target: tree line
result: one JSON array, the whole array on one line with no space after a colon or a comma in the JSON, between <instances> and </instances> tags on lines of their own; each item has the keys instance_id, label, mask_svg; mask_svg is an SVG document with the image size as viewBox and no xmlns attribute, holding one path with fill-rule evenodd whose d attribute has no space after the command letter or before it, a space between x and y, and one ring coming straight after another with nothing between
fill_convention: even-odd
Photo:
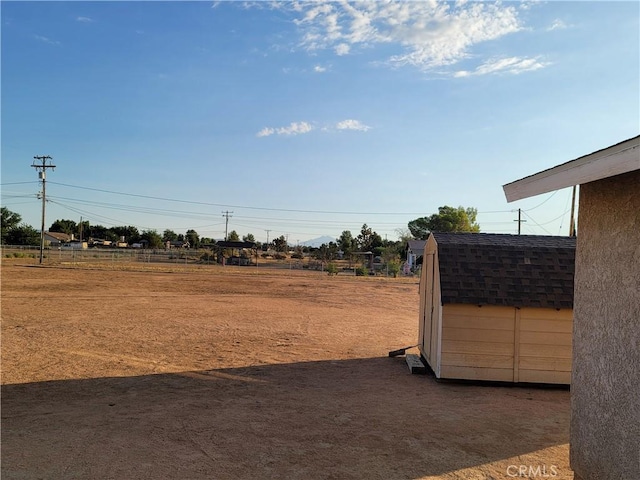
<instances>
[{"instance_id":1,"label":"tree line","mask_svg":"<svg viewBox=\"0 0 640 480\"><path fill-rule=\"evenodd\" d=\"M418 218L409 222L406 229L397 230L399 240L393 241L383 240L381 236L365 223L355 237L350 230L344 230L335 242L329 242L316 248L308 247L295 247L300 253L314 252L318 258L328 261L336 258L340 252L346 258L352 258L355 254L368 252L389 261L402 256L408 239L426 239L430 232L479 232L480 228L476 221L477 210L473 208L442 206L436 214ZM90 225L89 221L77 222L66 219L58 219L52 223L48 231L72 235L77 239L98 239L117 243L123 237L128 244L143 243L149 248L164 248L167 242L188 242L189 247L196 248L211 246L217 242L213 239L201 236L193 229L189 229L183 234L167 229L160 233L154 229L140 231L134 226L123 226L107 227L100 225ZM40 245L40 232L23 222L19 214L1 207L1 244L6 245ZM272 240L267 247L280 252L287 252L290 248L284 235ZM234 230L227 235L227 241L245 241L260 244L251 233L242 237Z\"/></svg>"}]
</instances>

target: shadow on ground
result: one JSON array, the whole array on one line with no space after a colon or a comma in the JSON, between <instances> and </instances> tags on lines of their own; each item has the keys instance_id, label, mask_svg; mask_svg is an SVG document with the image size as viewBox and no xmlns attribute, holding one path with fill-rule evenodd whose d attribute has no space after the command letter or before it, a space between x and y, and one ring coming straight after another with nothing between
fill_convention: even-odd
<instances>
[{"instance_id":1,"label":"shadow on ground","mask_svg":"<svg viewBox=\"0 0 640 480\"><path fill-rule=\"evenodd\" d=\"M2 478L183 479L257 479L266 478L299 479L409 479L441 474L521 455L568 442L569 391L435 383L434 377L410 375L402 358L369 358L363 359L258 366L242 368L118 378L104 378L7 385L2 387Z\"/></svg>"}]
</instances>

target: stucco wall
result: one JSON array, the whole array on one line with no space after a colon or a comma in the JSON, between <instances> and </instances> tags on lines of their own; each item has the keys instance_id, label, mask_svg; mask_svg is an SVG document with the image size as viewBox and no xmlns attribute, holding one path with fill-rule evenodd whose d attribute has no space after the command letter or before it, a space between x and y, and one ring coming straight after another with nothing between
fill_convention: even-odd
<instances>
[{"instance_id":1,"label":"stucco wall","mask_svg":"<svg viewBox=\"0 0 640 480\"><path fill-rule=\"evenodd\" d=\"M573 367L571 397L572 407L571 430L571 465L578 476L585 480L636 480L640 478L640 170L583 185L580 190L574 307Z\"/></svg>"}]
</instances>

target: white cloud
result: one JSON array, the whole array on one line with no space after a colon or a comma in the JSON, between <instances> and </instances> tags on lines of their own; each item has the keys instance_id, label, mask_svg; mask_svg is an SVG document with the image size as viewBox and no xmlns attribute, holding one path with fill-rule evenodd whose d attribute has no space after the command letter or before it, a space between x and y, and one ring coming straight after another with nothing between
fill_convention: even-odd
<instances>
[{"instance_id":1,"label":"white cloud","mask_svg":"<svg viewBox=\"0 0 640 480\"><path fill-rule=\"evenodd\" d=\"M364 131L368 131L372 127L362 124L360 121L352 119L349 119L338 122L335 127L339 130L351 130Z\"/></svg>"},{"instance_id":2,"label":"white cloud","mask_svg":"<svg viewBox=\"0 0 640 480\"><path fill-rule=\"evenodd\" d=\"M568 25L560 19L556 19L552 24L552 25L547 28L547 31L559 30L568 28Z\"/></svg>"},{"instance_id":3,"label":"white cloud","mask_svg":"<svg viewBox=\"0 0 640 480\"><path fill-rule=\"evenodd\" d=\"M510 57L506 58L492 59L478 66L475 70L471 71L462 70L454 73L454 76L459 78L464 77L492 74L499 74L503 73L514 74L519 74L525 72L538 70L548 66L552 63L543 61L538 58L531 58Z\"/></svg>"},{"instance_id":4,"label":"white cloud","mask_svg":"<svg viewBox=\"0 0 640 480\"><path fill-rule=\"evenodd\" d=\"M316 65L313 70L318 73L322 73L326 72L327 68L320 65Z\"/></svg>"},{"instance_id":5,"label":"white cloud","mask_svg":"<svg viewBox=\"0 0 640 480\"><path fill-rule=\"evenodd\" d=\"M296 135L301 134L308 133L314 129L312 125L306 122L302 121L303 122L292 122L289 126L285 127L271 128L273 127L266 127L256 134L259 137L264 137L276 134L279 135Z\"/></svg>"},{"instance_id":6,"label":"white cloud","mask_svg":"<svg viewBox=\"0 0 640 480\"><path fill-rule=\"evenodd\" d=\"M34 35L34 37L35 39L48 44L53 45L59 45L62 44L58 41L49 39L50 38L39 35Z\"/></svg>"},{"instance_id":7,"label":"white cloud","mask_svg":"<svg viewBox=\"0 0 640 480\"><path fill-rule=\"evenodd\" d=\"M308 133L316 129L315 126L307 122L301 121L303 122L292 122L288 127L265 127L255 135L258 137L265 137L273 135L296 135ZM320 131L325 132L329 132L337 130L352 130L365 132L371 129L371 127L364 124L358 120L351 119L348 119L337 122L336 124L319 128Z\"/></svg>"},{"instance_id":8,"label":"white cloud","mask_svg":"<svg viewBox=\"0 0 640 480\"><path fill-rule=\"evenodd\" d=\"M356 48L384 44L394 46L401 51L387 58L387 63L394 66L410 65L425 70L452 65L470 56L472 48L480 43L501 38L524 28L518 15L518 4L473 2L460 1L452 4L433 0L409 2L389 1L349 2L345 1L339 2L318 0L314 2L294 2L295 8L291 8L292 13L299 17L294 21L301 32L300 46L308 51L331 49L338 55L348 55Z\"/></svg>"},{"instance_id":9,"label":"white cloud","mask_svg":"<svg viewBox=\"0 0 640 480\"><path fill-rule=\"evenodd\" d=\"M336 45L334 49L337 55L340 56L348 55L350 52L350 47L348 44L342 43L337 45Z\"/></svg>"},{"instance_id":10,"label":"white cloud","mask_svg":"<svg viewBox=\"0 0 640 480\"><path fill-rule=\"evenodd\" d=\"M76 19L76 21L83 23L89 23L93 22L93 19L83 16L78 16Z\"/></svg>"}]
</instances>

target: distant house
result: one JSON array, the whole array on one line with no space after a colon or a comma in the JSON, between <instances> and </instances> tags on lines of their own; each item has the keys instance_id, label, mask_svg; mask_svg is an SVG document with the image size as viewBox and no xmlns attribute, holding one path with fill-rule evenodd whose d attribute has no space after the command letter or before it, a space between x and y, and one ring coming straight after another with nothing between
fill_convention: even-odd
<instances>
[{"instance_id":1,"label":"distant house","mask_svg":"<svg viewBox=\"0 0 640 480\"><path fill-rule=\"evenodd\" d=\"M426 240L410 240L407 242L406 255L406 265L409 270L413 271L416 267L418 258L422 257Z\"/></svg>"},{"instance_id":2,"label":"distant house","mask_svg":"<svg viewBox=\"0 0 640 480\"><path fill-rule=\"evenodd\" d=\"M438 378L493 381L570 384L571 344L575 238L565 237L469 233L432 233L425 244L420 286L419 346L421 354Z\"/></svg>"},{"instance_id":3,"label":"distant house","mask_svg":"<svg viewBox=\"0 0 640 480\"><path fill-rule=\"evenodd\" d=\"M60 247L64 243L70 242L73 238L73 236L65 233L59 232L50 232L46 231L44 235L44 239L45 245L48 245L52 247Z\"/></svg>"},{"instance_id":4,"label":"distant house","mask_svg":"<svg viewBox=\"0 0 640 480\"><path fill-rule=\"evenodd\" d=\"M576 264L571 401L570 457L575 479L615 480L640 478L640 219L640 135L622 142L503 186L508 202L580 184Z\"/></svg>"}]
</instances>

